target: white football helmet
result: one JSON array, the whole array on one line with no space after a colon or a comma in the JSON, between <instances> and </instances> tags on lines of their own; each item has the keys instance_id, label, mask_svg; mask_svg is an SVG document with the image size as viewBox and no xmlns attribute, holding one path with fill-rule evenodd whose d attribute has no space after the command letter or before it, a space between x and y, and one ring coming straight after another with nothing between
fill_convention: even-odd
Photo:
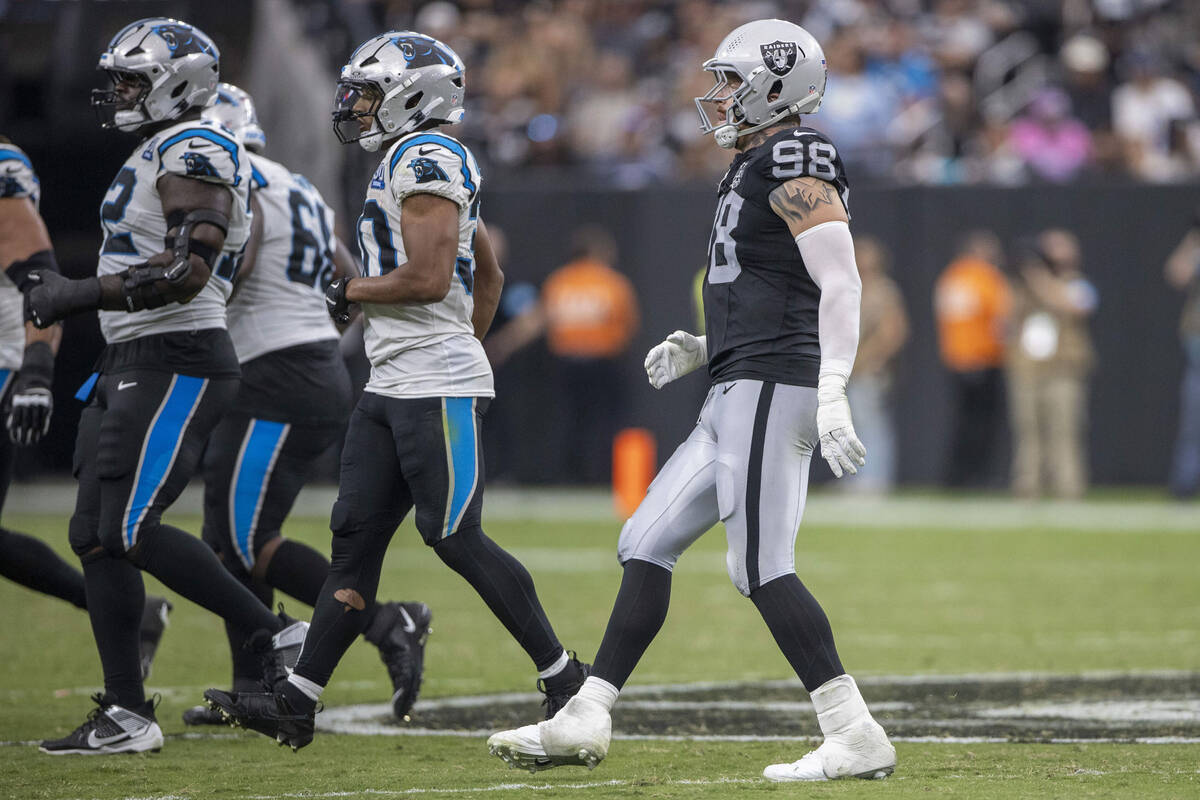
<instances>
[{"instance_id":1,"label":"white football helmet","mask_svg":"<svg viewBox=\"0 0 1200 800\"><path fill-rule=\"evenodd\" d=\"M812 35L799 26L783 20L770 19L751 22L736 28L719 44L714 57L703 64L703 69L714 73L715 85L705 96L695 98L704 133L713 132L718 145L724 148L734 147L739 137L761 130L788 116L815 113L820 107L826 86L827 70L823 50ZM728 98L731 102L725 119L713 123L704 107L705 103L718 103ZM737 79L741 84L733 88L731 79Z\"/></svg>"},{"instance_id":2,"label":"white football helmet","mask_svg":"<svg viewBox=\"0 0 1200 800\"><path fill-rule=\"evenodd\" d=\"M247 149L255 153L261 153L265 148L266 141L264 133L258 122L253 101L248 93L235 85L227 83L219 83L213 103L203 110L203 118L217 123L230 130L240 138Z\"/></svg>"},{"instance_id":3,"label":"white football helmet","mask_svg":"<svg viewBox=\"0 0 1200 800\"><path fill-rule=\"evenodd\" d=\"M343 144L357 141L364 150L375 152L383 142L430 125L459 123L463 117L464 64L451 48L436 39L411 31L393 31L373 37L357 48L341 72L335 96L333 124L336 135ZM371 127L363 132L359 120L364 117L372 118Z\"/></svg>"},{"instance_id":4,"label":"white football helmet","mask_svg":"<svg viewBox=\"0 0 1200 800\"><path fill-rule=\"evenodd\" d=\"M214 96L219 75L219 50L209 37L197 28L185 22L163 17L154 17L131 23L116 34L100 57L97 68L107 72L115 87L124 80L141 85L140 94L131 102L113 90L93 90L91 101L104 127L132 131L151 123L178 118L188 109L207 105Z\"/></svg>"}]
</instances>

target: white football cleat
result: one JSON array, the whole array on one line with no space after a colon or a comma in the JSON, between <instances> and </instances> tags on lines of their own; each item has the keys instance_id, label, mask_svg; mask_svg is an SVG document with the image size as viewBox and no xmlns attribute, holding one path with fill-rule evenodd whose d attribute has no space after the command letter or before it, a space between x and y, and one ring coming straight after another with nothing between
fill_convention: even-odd
<instances>
[{"instance_id":1,"label":"white football cleat","mask_svg":"<svg viewBox=\"0 0 1200 800\"><path fill-rule=\"evenodd\" d=\"M611 739L611 717L601 704L575 696L551 720L495 734L488 739L489 752L501 758L511 767L518 767L534 772L560 766L585 766L592 770L605 758Z\"/></svg>"},{"instance_id":2,"label":"white football cleat","mask_svg":"<svg viewBox=\"0 0 1200 800\"><path fill-rule=\"evenodd\" d=\"M873 719L869 719L857 730L844 732L828 738L816 749L793 763L768 765L763 772L764 777L774 782L821 781L852 777L864 779L882 779L892 774L896 764L895 750L882 728Z\"/></svg>"},{"instance_id":3,"label":"white football cleat","mask_svg":"<svg viewBox=\"0 0 1200 800\"><path fill-rule=\"evenodd\" d=\"M825 741L815 750L792 763L770 765L763 770L764 777L775 782L830 780L851 777L867 779L882 779L893 773L896 763L895 750L882 727L872 718L853 678L845 673L828 681L813 691L811 697Z\"/></svg>"}]
</instances>

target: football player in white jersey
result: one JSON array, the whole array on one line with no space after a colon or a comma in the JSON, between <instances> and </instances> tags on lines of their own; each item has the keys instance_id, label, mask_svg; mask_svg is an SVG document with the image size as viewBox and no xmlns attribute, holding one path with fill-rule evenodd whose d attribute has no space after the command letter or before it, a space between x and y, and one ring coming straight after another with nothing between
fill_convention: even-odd
<instances>
[{"instance_id":1,"label":"football player in white jersey","mask_svg":"<svg viewBox=\"0 0 1200 800\"><path fill-rule=\"evenodd\" d=\"M334 213L307 178L260 154L267 144L250 96L236 86L222 83L204 115L237 135L250 153L252 207L262 230L253 253L248 253L228 310L228 328L242 369L240 392L211 435L204 455L205 503L204 539L219 553L226 566L270 608L275 588L314 606L330 562L310 546L281 536L281 527L304 483L310 478L319 456L341 435L352 406L350 379L338 348L339 334L325 310L324 291L332 279L360 273L355 259L334 232ZM401 720L414 704L419 687L431 612L424 602L371 604L364 637L377 646L393 684L392 707ZM235 691L261 691L261 670L240 629L227 624ZM225 724L223 718L204 704L184 712L185 724Z\"/></svg>"},{"instance_id":2,"label":"football player in white jersey","mask_svg":"<svg viewBox=\"0 0 1200 800\"><path fill-rule=\"evenodd\" d=\"M4 505L17 445L35 445L48 430L53 406L51 388L55 356L61 339L61 326L56 324L44 330L22 321L22 290L33 285L27 276L35 270L58 270L48 232L39 212L41 184L26 153L0 135L0 406L8 435L0 434L0 513ZM26 587L60 598L83 610L87 608L84 576L39 539L0 527L0 574ZM163 597L146 597L140 636L143 674L147 675L171 606Z\"/></svg>"},{"instance_id":3,"label":"football player in white jersey","mask_svg":"<svg viewBox=\"0 0 1200 800\"><path fill-rule=\"evenodd\" d=\"M371 153L387 144L384 157L370 181L358 231L366 277L334 280L325 294L335 321L348 321L350 304L361 304L372 375L351 419L343 451L338 499L332 512L333 564L314 612L311 631L292 676L275 694L204 693L211 703L234 722L299 749L312 740L316 703L340 658L367 621L365 611L374 600L387 543L403 518L415 507L417 529L440 558L471 584L534 662L550 715L565 703L586 677L587 667L565 652L551 628L526 568L484 534L481 524L483 472L479 434L482 417L493 392L491 371L480 341L494 314L503 278L479 215L480 170L467 147L436 129L461 121L465 73L460 58L442 42L414 32L388 32L360 45L343 68L335 99L334 128L341 142L356 141Z\"/></svg>"},{"instance_id":4,"label":"football player in white jersey","mask_svg":"<svg viewBox=\"0 0 1200 800\"><path fill-rule=\"evenodd\" d=\"M491 754L531 771L566 765L594 767L606 756L611 738L611 711L621 690L667 616L673 570L681 553L720 521L726 531L728 575L738 591L752 602L812 699L824 742L795 762L769 765L762 774L771 781L820 781L839 778L885 778L893 772L897 754L840 661L827 615L795 573L795 541L805 502L810 461L817 443L837 478L865 463L865 450L855 434L845 390L858 345L861 288L848 221L849 184L834 144L798 119L819 109L826 87L826 64L820 44L803 28L781 19L752 21L733 30L702 67L714 77L713 89L696 101L704 129L720 147L736 151L720 187L704 284L705 337L677 330L648 353L644 366L655 389L705 365L712 385L693 432L673 453L622 530L617 552L625 572L590 677L554 719L495 734L487 740Z\"/></svg>"},{"instance_id":5,"label":"football player in white jersey","mask_svg":"<svg viewBox=\"0 0 1200 800\"><path fill-rule=\"evenodd\" d=\"M91 401L81 416L75 454L78 495L68 537L83 566L90 616L104 674L105 692L95 698L100 708L66 738L44 741L40 749L51 754L139 752L161 748L162 734L144 692L137 645L144 590L140 567L173 590L216 613L254 638L265 666L274 669L290 644L297 650L306 625L278 618L222 566L213 551L195 536L161 522L162 512L174 501L196 469L208 435L238 390L238 361L225 326L225 304L251 228L249 197L251 170L244 147L230 133L200 118L201 108L212 99L218 79L218 49L203 32L177 19L151 18L132 23L116 34L100 57L98 67L112 79L114 89L92 94L104 127L138 134L141 140L112 183L100 210L103 238L96 277L70 281L47 269L29 274L38 283L26 293L26 314L40 328L72 314L98 308L106 344L90 387Z\"/></svg>"}]
</instances>

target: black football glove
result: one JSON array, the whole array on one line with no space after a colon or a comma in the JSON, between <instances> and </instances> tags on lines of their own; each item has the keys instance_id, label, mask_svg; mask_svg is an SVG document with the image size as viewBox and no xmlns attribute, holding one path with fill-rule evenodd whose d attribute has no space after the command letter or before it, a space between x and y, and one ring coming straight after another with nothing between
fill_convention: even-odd
<instances>
[{"instance_id":1,"label":"black football glove","mask_svg":"<svg viewBox=\"0 0 1200 800\"><path fill-rule=\"evenodd\" d=\"M6 424L9 438L16 444L26 446L36 443L48 431L53 407L51 388L53 375L54 355L47 342L34 342L25 348L22 364L13 384Z\"/></svg>"},{"instance_id":2,"label":"black football glove","mask_svg":"<svg viewBox=\"0 0 1200 800\"><path fill-rule=\"evenodd\" d=\"M72 314L99 308L101 296L100 280L94 277L77 280L68 279L50 270L40 270L29 273L28 279L33 285L24 295L25 319L41 330Z\"/></svg>"},{"instance_id":3,"label":"black football glove","mask_svg":"<svg viewBox=\"0 0 1200 800\"><path fill-rule=\"evenodd\" d=\"M351 302L346 299L346 291L350 278L343 277L332 281L326 290L325 295L328 313L335 323L342 325L349 323L351 316Z\"/></svg>"}]
</instances>

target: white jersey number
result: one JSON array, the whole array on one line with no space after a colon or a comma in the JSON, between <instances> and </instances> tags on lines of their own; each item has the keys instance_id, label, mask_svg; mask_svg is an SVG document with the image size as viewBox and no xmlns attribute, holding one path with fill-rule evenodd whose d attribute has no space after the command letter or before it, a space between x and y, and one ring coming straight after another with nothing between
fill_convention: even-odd
<instances>
[{"instance_id":1,"label":"white jersey number","mask_svg":"<svg viewBox=\"0 0 1200 800\"><path fill-rule=\"evenodd\" d=\"M710 240L710 254L708 280L709 284L719 284L733 282L742 271L736 253L736 244L731 233L737 225L744 199L735 191L730 190L719 204Z\"/></svg>"}]
</instances>

